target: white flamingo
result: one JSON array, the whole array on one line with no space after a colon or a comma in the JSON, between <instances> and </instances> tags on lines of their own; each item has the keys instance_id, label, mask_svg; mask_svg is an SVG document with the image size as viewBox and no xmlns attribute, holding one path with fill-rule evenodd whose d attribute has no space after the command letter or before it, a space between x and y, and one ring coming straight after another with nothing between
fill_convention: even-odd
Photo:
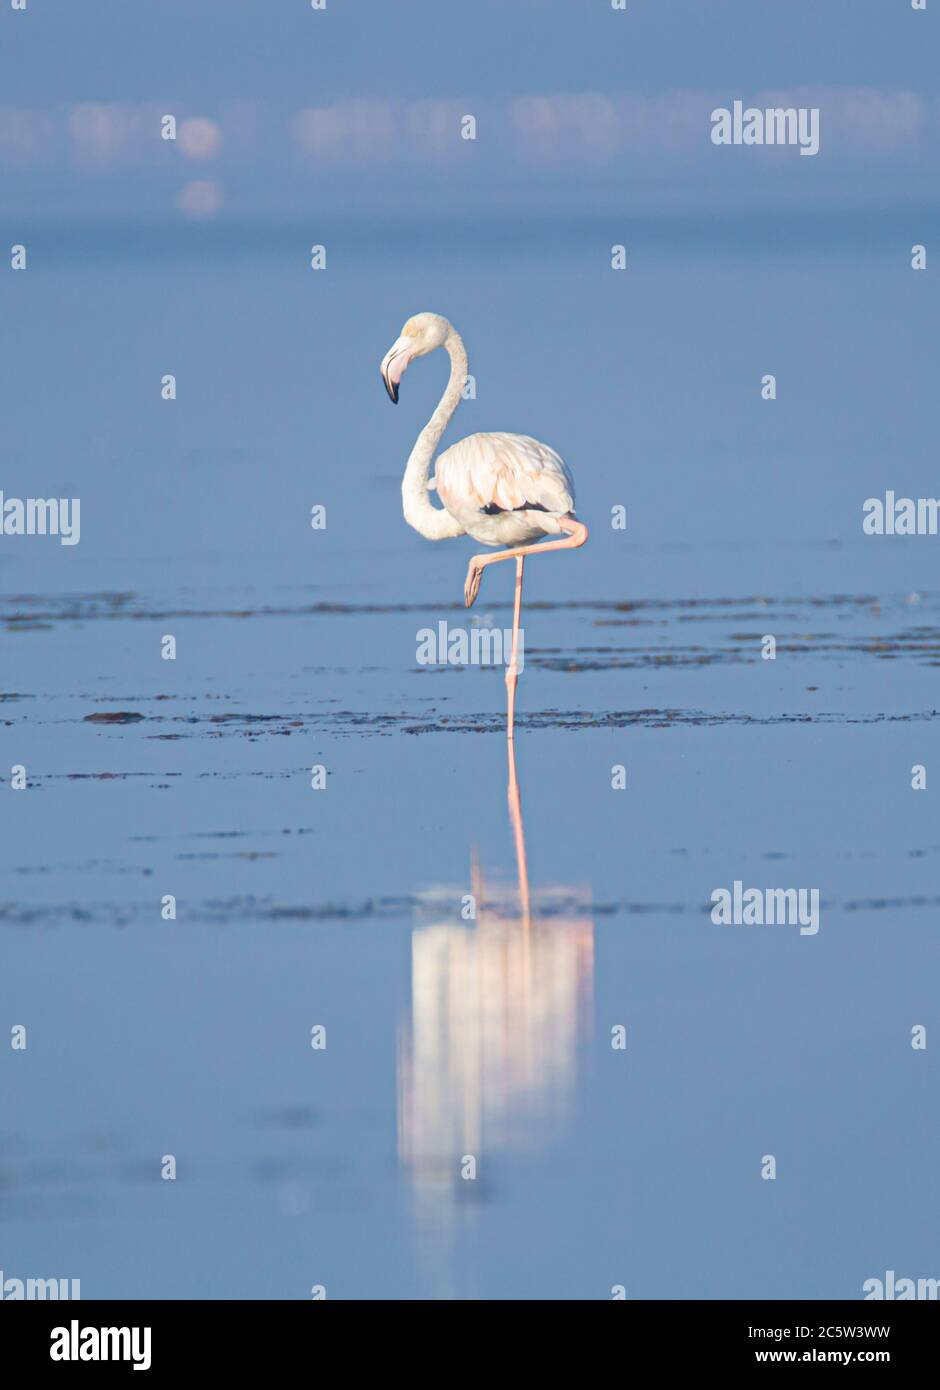
<instances>
[{"instance_id":1,"label":"white flamingo","mask_svg":"<svg viewBox=\"0 0 940 1390\"><path fill-rule=\"evenodd\" d=\"M517 655L524 559L525 555L581 547L588 538L588 528L574 516L574 482L568 467L553 449L527 436L508 433L476 433L446 449L436 461L436 478L429 476L435 449L460 400L468 370L467 354L461 337L445 317L423 312L409 319L381 363L381 373L391 401L397 405L401 378L412 360L443 346L451 360L449 382L427 425L421 431L408 460L402 483L403 513L408 524L428 539L439 540L467 534L486 545L507 547L470 558L464 590L466 607L474 603L486 565L515 558L516 574L512 647L506 678L508 697L507 735L513 739L515 693L518 678ZM444 508L433 507L429 494L436 489ZM558 540L531 544L544 535L562 536Z\"/></svg>"}]
</instances>

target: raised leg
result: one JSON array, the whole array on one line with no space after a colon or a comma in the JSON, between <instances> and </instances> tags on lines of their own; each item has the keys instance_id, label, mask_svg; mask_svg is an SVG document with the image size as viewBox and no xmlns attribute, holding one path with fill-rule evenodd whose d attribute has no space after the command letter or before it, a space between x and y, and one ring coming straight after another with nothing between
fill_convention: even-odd
<instances>
[{"instance_id":1,"label":"raised leg","mask_svg":"<svg viewBox=\"0 0 940 1390\"><path fill-rule=\"evenodd\" d=\"M466 606L471 607L478 594L483 570L487 565L532 554L576 548L580 547L588 540L588 527L571 517L556 518L559 528L566 533L563 539L473 556L469 562L464 592Z\"/></svg>"},{"instance_id":2,"label":"raised leg","mask_svg":"<svg viewBox=\"0 0 940 1390\"><path fill-rule=\"evenodd\" d=\"M518 554L517 558L512 641L510 661L506 671L506 680L508 700L507 711L507 736L510 741L514 738L514 713L515 697L518 678L517 654L521 612L521 605L524 559L524 554Z\"/></svg>"}]
</instances>

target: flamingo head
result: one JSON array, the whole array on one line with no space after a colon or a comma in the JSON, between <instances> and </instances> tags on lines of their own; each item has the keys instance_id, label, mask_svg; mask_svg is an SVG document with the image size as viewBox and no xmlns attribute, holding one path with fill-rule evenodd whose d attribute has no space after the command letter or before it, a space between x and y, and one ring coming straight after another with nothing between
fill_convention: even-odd
<instances>
[{"instance_id":1,"label":"flamingo head","mask_svg":"<svg viewBox=\"0 0 940 1390\"><path fill-rule=\"evenodd\" d=\"M447 319L434 313L424 312L411 317L405 324L399 337L386 354L381 363L380 370L388 394L393 403L398 403L400 381L411 360L427 354L444 345L452 327Z\"/></svg>"}]
</instances>

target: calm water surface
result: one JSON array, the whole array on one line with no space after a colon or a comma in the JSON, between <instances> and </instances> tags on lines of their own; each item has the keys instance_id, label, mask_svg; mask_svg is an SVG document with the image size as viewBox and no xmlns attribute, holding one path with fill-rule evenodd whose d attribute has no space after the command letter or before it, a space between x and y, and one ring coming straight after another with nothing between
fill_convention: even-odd
<instances>
[{"instance_id":1,"label":"calm water surface","mask_svg":"<svg viewBox=\"0 0 940 1390\"><path fill-rule=\"evenodd\" d=\"M27 1051L0 1050L0 1265L8 1275L79 1277L84 1296L308 1298L313 1284L350 1298L606 1298L618 1283L633 1297L854 1297L886 1269L931 1275L938 1234L930 1155L940 1139L931 1064L909 1037L935 1016L940 837L931 809L940 633L934 538L863 538L861 503L872 494L936 495L931 392L936 295L895 256L830 245L735 256L640 241L638 267L618 279L584 227L581 244L506 257L466 240L407 258L390 278L380 233L324 278L230 250L111 261L86 249L18 280L2 329L20 364L5 394L3 487L8 496L80 496L82 543L0 540L0 770L26 765L28 791L2 795L0 1021L28 1026ZM447 438L484 428L513 428L553 442L573 465L590 546L529 564L517 752L532 907L525 922L508 804L501 673L417 665L416 631L463 620L460 596L470 543L423 543L401 521L397 478L444 381L437 361L412 369L395 412L382 393L377 361L413 310L448 313L465 334L478 387ZM819 887L821 928L713 926L710 893L739 879L751 887ZM477 613L508 623L511 575L487 571ZM777 373L778 401L760 401L760 376ZM159 379L177 374L178 401L160 401ZM928 766L928 791L911 791L912 765ZM777 1156L777 1182L760 1180L762 1155ZM308 529L315 503L327 506L326 531ZM163 635L177 637L177 661L159 659ZM177 1182L159 1179L165 1154L177 1157ZM614 505L627 506L627 531L609 527ZM164 894L178 898L177 920L161 920ZM776 636L777 660L760 659L763 635ZM324 792L309 787L315 764L328 769Z\"/></svg>"}]
</instances>

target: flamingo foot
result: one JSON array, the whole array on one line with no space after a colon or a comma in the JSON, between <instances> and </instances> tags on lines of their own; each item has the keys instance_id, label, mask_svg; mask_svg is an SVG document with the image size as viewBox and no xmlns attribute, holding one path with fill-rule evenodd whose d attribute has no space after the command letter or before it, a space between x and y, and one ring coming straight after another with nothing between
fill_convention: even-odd
<instances>
[{"instance_id":1,"label":"flamingo foot","mask_svg":"<svg viewBox=\"0 0 940 1390\"><path fill-rule=\"evenodd\" d=\"M472 558L468 567L464 590L465 606L468 608L472 606L478 594L482 577L482 566L478 566Z\"/></svg>"}]
</instances>

